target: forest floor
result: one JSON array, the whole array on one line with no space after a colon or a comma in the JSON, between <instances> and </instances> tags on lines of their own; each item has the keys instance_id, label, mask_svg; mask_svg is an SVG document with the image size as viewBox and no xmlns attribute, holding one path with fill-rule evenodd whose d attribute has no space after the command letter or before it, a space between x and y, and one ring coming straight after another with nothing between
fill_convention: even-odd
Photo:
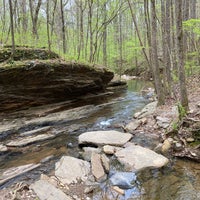
<instances>
[{"instance_id":1,"label":"forest floor","mask_svg":"<svg viewBox=\"0 0 200 200\"><path fill-rule=\"evenodd\" d=\"M145 133L155 134L160 136L162 143L168 145L164 147L160 146L160 148L164 148L164 152L160 149L159 151L162 153L171 153L170 154L178 157L190 159L195 161L200 162L200 75L193 75L187 79L187 88L189 104L189 110L186 116L179 120L178 114L177 99L174 98L170 98L166 100L166 104L161 106L157 107L153 115L147 117L147 123L141 125L143 126L138 127L139 130ZM159 127L156 120L158 116L164 119L169 119L170 123L169 127L165 128ZM174 89L176 92L176 98L179 96L178 86ZM165 143L165 139L166 140L170 141Z\"/></svg>"}]
</instances>

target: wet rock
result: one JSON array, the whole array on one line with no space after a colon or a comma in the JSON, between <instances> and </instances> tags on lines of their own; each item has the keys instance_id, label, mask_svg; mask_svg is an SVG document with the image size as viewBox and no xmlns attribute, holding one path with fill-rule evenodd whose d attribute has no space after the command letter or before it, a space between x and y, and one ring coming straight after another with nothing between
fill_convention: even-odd
<instances>
[{"instance_id":1,"label":"wet rock","mask_svg":"<svg viewBox=\"0 0 200 200\"><path fill-rule=\"evenodd\" d=\"M105 154L101 154L101 159L103 167L106 173L108 173L110 169L110 164L109 159Z\"/></svg>"},{"instance_id":2,"label":"wet rock","mask_svg":"<svg viewBox=\"0 0 200 200\"><path fill-rule=\"evenodd\" d=\"M57 199L62 200L72 200L72 198L68 196L63 192L47 181L45 180L40 180L38 181L37 181L30 186L31 189L33 189L35 193L36 193L40 200L53 200Z\"/></svg>"},{"instance_id":3,"label":"wet rock","mask_svg":"<svg viewBox=\"0 0 200 200\"><path fill-rule=\"evenodd\" d=\"M28 172L40 166L42 164L26 164L28 165L24 165L16 167L11 168L7 170L0 174L0 185L2 185L8 181L27 172Z\"/></svg>"},{"instance_id":4,"label":"wet rock","mask_svg":"<svg viewBox=\"0 0 200 200\"><path fill-rule=\"evenodd\" d=\"M64 156L56 163L55 168L55 175L63 184L67 184L76 183L78 180L85 181L87 180L87 177L90 172L90 166L89 162L79 159L68 156Z\"/></svg>"},{"instance_id":5,"label":"wet rock","mask_svg":"<svg viewBox=\"0 0 200 200\"><path fill-rule=\"evenodd\" d=\"M143 108L141 112L135 113L134 117L140 119L150 115L154 113L156 109L157 105L157 101L153 101L155 102L152 102L148 104Z\"/></svg>"},{"instance_id":6,"label":"wet rock","mask_svg":"<svg viewBox=\"0 0 200 200\"><path fill-rule=\"evenodd\" d=\"M136 181L136 177L135 173L131 172L117 172L113 174L110 178L111 185L118 186L120 188L125 189L129 189L134 187Z\"/></svg>"},{"instance_id":7,"label":"wet rock","mask_svg":"<svg viewBox=\"0 0 200 200\"><path fill-rule=\"evenodd\" d=\"M29 136L37 134L46 132L50 130L52 128L49 126L45 127L40 128L25 132L21 133L20 132L20 136Z\"/></svg>"},{"instance_id":8,"label":"wet rock","mask_svg":"<svg viewBox=\"0 0 200 200\"><path fill-rule=\"evenodd\" d=\"M122 149L119 147L109 145L105 145L104 147L103 145L103 151L105 154L112 155L118 150Z\"/></svg>"},{"instance_id":9,"label":"wet rock","mask_svg":"<svg viewBox=\"0 0 200 200\"><path fill-rule=\"evenodd\" d=\"M116 131L94 131L92 132L86 132L80 135L78 139L79 140L79 144L88 144L103 145L107 145L105 144L111 145L122 146L132 138L132 135L128 133L124 133Z\"/></svg>"},{"instance_id":10,"label":"wet rock","mask_svg":"<svg viewBox=\"0 0 200 200\"><path fill-rule=\"evenodd\" d=\"M101 155L94 152L92 153L91 162L92 174L93 174L97 182L102 182L106 180L107 176L104 170L104 168L102 164Z\"/></svg>"},{"instance_id":11,"label":"wet rock","mask_svg":"<svg viewBox=\"0 0 200 200\"><path fill-rule=\"evenodd\" d=\"M159 154L158 154L151 150L137 145L131 144L132 145L127 145L129 146L125 148L116 152L115 154L119 162L123 164L127 170L133 170L138 171L147 168L159 168L166 165L169 161L167 158Z\"/></svg>"},{"instance_id":12,"label":"wet rock","mask_svg":"<svg viewBox=\"0 0 200 200\"><path fill-rule=\"evenodd\" d=\"M157 123L157 124L160 128L164 128L165 129L169 127L170 123L170 119L168 118L158 116L156 117Z\"/></svg>"},{"instance_id":13,"label":"wet rock","mask_svg":"<svg viewBox=\"0 0 200 200\"><path fill-rule=\"evenodd\" d=\"M24 138L20 138L14 141L12 141L7 144L6 145L6 146L11 147L20 147L25 146L29 144L32 144L33 143L42 141L54 138L56 136L53 134L43 134L35 136L31 136Z\"/></svg>"},{"instance_id":14,"label":"wet rock","mask_svg":"<svg viewBox=\"0 0 200 200\"><path fill-rule=\"evenodd\" d=\"M4 145L0 144L0 153L2 153L8 151L8 148Z\"/></svg>"},{"instance_id":15,"label":"wet rock","mask_svg":"<svg viewBox=\"0 0 200 200\"><path fill-rule=\"evenodd\" d=\"M142 122L143 121L137 119L133 120L130 122L125 126L125 130L128 132L133 133L135 129L136 130L141 124Z\"/></svg>"}]
</instances>

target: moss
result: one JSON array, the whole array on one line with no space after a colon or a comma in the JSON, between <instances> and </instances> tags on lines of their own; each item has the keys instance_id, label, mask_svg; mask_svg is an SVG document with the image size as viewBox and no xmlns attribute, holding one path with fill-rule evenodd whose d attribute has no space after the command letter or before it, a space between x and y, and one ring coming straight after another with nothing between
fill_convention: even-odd
<instances>
[{"instance_id":1,"label":"moss","mask_svg":"<svg viewBox=\"0 0 200 200\"><path fill-rule=\"evenodd\" d=\"M58 54L55 53L47 50L48 49L38 49L30 47L23 47L19 46L18 48L17 46L15 52L14 57L14 61L23 60L40 59L44 60L47 59L54 59L59 58ZM9 47L5 47L1 49L0 50L0 62L3 62L10 59L11 53L11 48Z\"/></svg>"}]
</instances>

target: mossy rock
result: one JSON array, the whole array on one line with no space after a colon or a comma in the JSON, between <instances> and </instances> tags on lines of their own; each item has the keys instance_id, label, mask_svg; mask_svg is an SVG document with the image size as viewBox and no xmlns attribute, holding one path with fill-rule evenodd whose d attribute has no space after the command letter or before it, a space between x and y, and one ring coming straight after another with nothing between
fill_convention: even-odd
<instances>
[{"instance_id":1,"label":"mossy rock","mask_svg":"<svg viewBox=\"0 0 200 200\"><path fill-rule=\"evenodd\" d=\"M55 53L44 48L37 48L22 46L17 46L15 50L15 55L14 53L13 59L14 61L25 60L30 60L41 59L39 60L54 59L59 58L58 54ZM10 59L11 55L12 48L9 46L3 47L5 48L0 49L0 62L2 62L6 61Z\"/></svg>"}]
</instances>

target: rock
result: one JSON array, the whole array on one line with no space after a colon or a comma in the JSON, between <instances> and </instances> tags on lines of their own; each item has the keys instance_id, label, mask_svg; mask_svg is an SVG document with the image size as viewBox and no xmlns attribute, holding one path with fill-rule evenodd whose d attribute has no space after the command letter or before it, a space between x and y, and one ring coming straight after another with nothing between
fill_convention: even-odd
<instances>
[{"instance_id":1,"label":"rock","mask_svg":"<svg viewBox=\"0 0 200 200\"><path fill-rule=\"evenodd\" d=\"M157 105L157 101L153 101L155 102L152 102L148 104L143 108L141 112L137 113L135 113L134 117L140 119L148 116L154 113L156 109Z\"/></svg>"},{"instance_id":2,"label":"rock","mask_svg":"<svg viewBox=\"0 0 200 200\"><path fill-rule=\"evenodd\" d=\"M185 140L190 143L190 142L194 142L195 140L196 139L190 137Z\"/></svg>"},{"instance_id":3,"label":"rock","mask_svg":"<svg viewBox=\"0 0 200 200\"><path fill-rule=\"evenodd\" d=\"M78 139L79 140L79 144L88 144L103 145L107 145L105 144L111 145L122 146L132 138L132 135L128 133L124 133L116 131L94 131L92 132L86 132L81 134Z\"/></svg>"},{"instance_id":4,"label":"rock","mask_svg":"<svg viewBox=\"0 0 200 200\"><path fill-rule=\"evenodd\" d=\"M46 140L54 138L56 136L53 134L42 134L40 135L35 136L31 136L24 138L20 138L14 141L12 141L7 144L6 145L6 146L11 147L20 147L25 146L29 144L37 142Z\"/></svg>"},{"instance_id":5,"label":"rock","mask_svg":"<svg viewBox=\"0 0 200 200\"><path fill-rule=\"evenodd\" d=\"M123 189L129 189L134 187L136 181L136 177L135 173L131 172L117 172L113 174L110 178L111 185L117 186Z\"/></svg>"},{"instance_id":6,"label":"rock","mask_svg":"<svg viewBox=\"0 0 200 200\"><path fill-rule=\"evenodd\" d=\"M45 127L40 128L25 132L21 133L20 132L20 136L30 136L36 134L43 133L48 131L52 128L49 126Z\"/></svg>"},{"instance_id":7,"label":"rock","mask_svg":"<svg viewBox=\"0 0 200 200\"><path fill-rule=\"evenodd\" d=\"M142 122L143 121L137 119L133 120L130 122L125 126L125 130L128 132L133 133L135 129L136 130L141 124Z\"/></svg>"},{"instance_id":8,"label":"rock","mask_svg":"<svg viewBox=\"0 0 200 200\"><path fill-rule=\"evenodd\" d=\"M159 143L154 149L155 152L158 153L162 153L162 149L163 143Z\"/></svg>"},{"instance_id":9,"label":"rock","mask_svg":"<svg viewBox=\"0 0 200 200\"><path fill-rule=\"evenodd\" d=\"M160 128L164 128L165 129L169 127L170 123L170 119L168 118L158 116L156 117L157 123L157 124Z\"/></svg>"},{"instance_id":10,"label":"rock","mask_svg":"<svg viewBox=\"0 0 200 200\"><path fill-rule=\"evenodd\" d=\"M54 155L49 155L51 156L44 157L41 161L40 159L40 163L44 163L49 161L53 159L54 157Z\"/></svg>"},{"instance_id":11,"label":"rock","mask_svg":"<svg viewBox=\"0 0 200 200\"><path fill-rule=\"evenodd\" d=\"M108 85L108 87L113 87L118 86L127 85L127 82L126 81L116 80L112 81L114 80L112 80Z\"/></svg>"},{"instance_id":12,"label":"rock","mask_svg":"<svg viewBox=\"0 0 200 200\"><path fill-rule=\"evenodd\" d=\"M101 157L102 164L104 169L106 173L108 173L110 169L110 165L109 158L104 154L102 154Z\"/></svg>"},{"instance_id":13,"label":"rock","mask_svg":"<svg viewBox=\"0 0 200 200\"><path fill-rule=\"evenodd\" d=\"M27 172L28 172L40 166L42 164L26 164L28 165L24 165L16 167L15 167L8 169L4 172L0 174L0 185L2 185L8 181Z\"/></svg>"},{"instance_id":14,"label":"rock","mask_svg":"<svg viewBox=\"0 0 200 200\"><path fill-rule=\"evenodd\" d=\"M91 161L91 157L93 152L99 153L102 151L98 148L89 147L85 147L83 148L84 152L81 152L81 156L82 156L84 160L89 161Z\"/></svg>"},{"instance_id":15,"label":"rock","mask_svg":"<svg viewBox=\"0 0 200 200\"><path fill-rule=\"evenodd\" d=\"M178 142L176 142L174 146L174 149L177 151L181 151L183 148L182 144Z\"/></svg>"},{"instance_id":16,"label":"rock","mask_svg":"<svg viewBox=\"0 0 200 200\"><path fill-rule=\"evenodd\" d=\"M162 153L165 153L169 151L172 146L173 140L172 138L167 138L169 139L166 139L163 143L161 150Z\"/></svg>"},{"instance_id":17,"label":"rock","mask_svg":"<svg viewBox=\"0 0 200 200\"><path fill-rule=\"evenodd\" d=\"M122 149L119 147L109 145L105 145L104 147L103 145L103 151L105 154L112 155L118 150Z\"/></svg>"},{"instance_id":18,"label":"rock","mask_svg":"<svg viewBox=\"0 0 200 200\"><path fill-rule=\"evenodd\" d=\"M199 107L200 109L200 101L197 105L197 107Z\"/></svg>"},{"instance_id":19,"label":"rock","mask_svg":"<svg viewBox=\"0 0 200 200\"><path fill-rule=\"evenodd\" d=\"M63 184L67 184L76 183L78 180L85 181L87 180L87 177L90 172L90 166L89 162L79 159L68 156L63 156L55 165L55 175Z\"/></svg>"},{"instance_id":20,"label":"rock","mask_svg":"<svg viewBox=\"0 0 200 200\"><path fill-rule=\"evenodd\" d=\"M49 183L56 187L58 186L58 181L57 183L56 179L51 178L48 176L44 174L41 174L40 179L41 180L47 181Z\"/></svg>"},{"instance_id":21,"label":"rock","mask_svg":"<svg viewBox=\"0 0 200 200\"><path fill-rule=\"evenodd\" d=\"M20 61L17 58L14 63L1 65L0 70L0 100L1 98L0 111L2 111L23 108L27 108L31 105L41 105L49 103L64 101L67 99L71 99L75 97L83 95L89 92L94 92L103 90L108 83L114 76L113 72L106 70L105 67L98 65L87 65L82 63L70 62L66 62L54 55L50 61L45 55L43 61L40 51L38 52L33 49L23 47L23 51L27 53L22 55ZM28 53L30 54L34 51L34 60L26 60L29 59ZM1 59L1 51L0 53L0 62L2 62L6 59ZM16 46L16 53L20 49Z\"/></svg>"},{"instance_id":22,"label":"rock","mask_svg":"<svg viewBox=\"0 0 200 200\"><path fill-rule=\"evenodd\" d=\"M55 199L64 200L72 200L72 198L68 196L63 192L47 181L45 180L40 180L38 181L37 181L30 186L30 188L34 190L35 194L36 193L40 200L57 200Z\"/></svg>"},{"instance_id":23,"label":"rock","mask_svg":"<svg viewBox=\"0 0 200 200\"><path fill-rule=\"evenodd\" d=\"M94 182L92 183L85 188L84 193L87 194L91 193L95 190L99 190L100 188L100 184L96 182Z\"/></svg>"},{"instance_id":24,"label":"rock","mask_svg":"<svg viewBox=\"0 0 200 200\"><path fill-rule=\"evenodd\" d=\"M0 153L2 153L8 151L8 149L5 145L1 144L0 145Z\"/></svg>"},{"instance_id":25,"label":"rock","mask_svg":"<svg viewBox=\"0 0 200 200\"><path fill-rule=\"evenodd\" d=\"M115 154L119 162L124 165L127 170L131 170L138 171L147 168L159 168L167 164L169 161L167 158L159 154L158 154L151 150L137 145L132 144L125 148L116 152Z\"/></svg>"},{"instance_id":26,"label":"rock","mask_svg":"<svg viewBox=\"0 0 200 200\"><path fill-rule=\"evenodd\" d=\"M111 188L121 195L124 195L125 193L125 191L117 186L114 186Z\"/></svg>"},{"instance_id":27,"label":"rock","mask_svg":"<svg viewBox=\"0 0 200 200\"><path fill-rule=\"evenodd\" d=\"M104 168L102 164L101 157L101 155L94 152L92 154L91 161L92 173L94 176L97 182L102 182L106 180L107 176L104 170Z\"/></svg>"}]
</instances>

